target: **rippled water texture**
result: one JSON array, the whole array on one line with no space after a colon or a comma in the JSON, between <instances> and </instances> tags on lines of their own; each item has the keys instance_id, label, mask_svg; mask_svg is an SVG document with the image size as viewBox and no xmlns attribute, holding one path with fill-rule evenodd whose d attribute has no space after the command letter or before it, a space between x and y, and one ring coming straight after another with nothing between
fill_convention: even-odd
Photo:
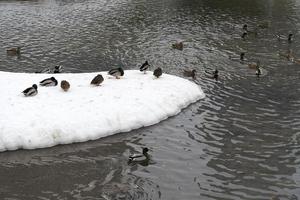
<instances>
[{"instance_id":1,"label":"rippled water texture","mask_svg":"<svg viewBox=\"0 0 300 200\"><path fill-rule=\"evenodd\" d=\"M198 82L206 93L206 98L190 106L177 116L156 125L127 133L119 134L95 141L35 150L24 150L0 153L0 199L14 200L39 199L141 199L196 200L200 199L269 200L273 196L283 199L300 199L300 108L299 87L300 65L278 57L278 52L292 49L296 57L300 58L299 45L299 24L300 1L292 0L149 0L45 0L43 1L0 1L0 70L20 72L32 72L47 66L52 67L57 64L63 65L66 72L88 72L104 70L117 66L122 66L127 69L135 69L146 60L154 67L160 66L168 73L181 76L183 68L195 68L197 72ZM238 57L241 51L246 52L246 59L255 61L259 59L262 65L263 77L256 78L253 71L245 65L228 58L230 55ZM127 158L130 153L139 152L143 146L149 147L152 159L150 163L127 165ZM266 29L258 29L258 36L249 35L244 41L240 38L242 25L247 23L251 30L261 21L267 21L271 26ZM220 79L218 83L205 77L203 71L208 68L220 70ZM286 35L290 32L295 34L295 40L290 44L284 41L278 42L274 35L278 33ZM23 51L19 57L7 56L5 49L20 45ZM177 41L184 41L184 51L173 50L170 45Z\"/></svg>"}]
</instances>

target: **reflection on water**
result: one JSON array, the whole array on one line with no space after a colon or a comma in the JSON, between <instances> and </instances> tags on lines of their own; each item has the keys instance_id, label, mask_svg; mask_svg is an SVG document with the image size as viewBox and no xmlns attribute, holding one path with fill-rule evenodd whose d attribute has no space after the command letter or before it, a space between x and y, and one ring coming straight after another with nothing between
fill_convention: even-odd
<instances>
[{"instance_id":1,"label":"reflection on water","mask_svg":"<svg viewBox=\"0 0 300 200\"><path fill-rule=\"evenodd\" d=\"M7 199L187 199L269 199L273 196L283 199L299 199L300 134L299 65L280 59L277 54L292 49L296 57L300 57L298 37L300 2L296 1L278 0L256 1L165 0L142 1L114 0L79 0L73 1L51 0L41 1L0 1L0 43L2 48L0 52L0 70L32 72L59 64L63 66L66 72L85 72L105 70L115 66L122 66L127 69L135 69L147 59L152 66L163 67L166 72L181 76L183 68L196 68L198 76L197 80L207 95L205 99L192 105L177 116L169 119L157 125L91 142L59 146L47 149L6 152L0 154L0 196ZM148 166L127 164L127 158L132 153L140 152L143 146L149 147L153 160ZM240 52L246 52L246 58L250 61L261 60L263 75L260 79L255 77L254 72L244 64L228 59L229 56L239 56ZM257 37L249 36L245 41L240 38L242 25L246 24L253 30L258 22L267 21L271 26L267 29L259 29ZM205 78L203 70L218 68L220 72L220 83ZM292 44L277 41L275 34L285 34L290 32L295 34L295 40ZM22 50L21 57L7 56L5 49L20 46ZM181 52L171 48L171 44L178 41L184 41L184 48Z\"/></svg>"}]
</instances>

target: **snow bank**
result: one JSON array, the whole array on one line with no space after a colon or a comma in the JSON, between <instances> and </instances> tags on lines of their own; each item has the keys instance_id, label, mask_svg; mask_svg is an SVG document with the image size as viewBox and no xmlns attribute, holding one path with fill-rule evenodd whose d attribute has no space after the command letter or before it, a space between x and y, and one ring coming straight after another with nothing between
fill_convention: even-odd
<instances>
[{"instance_id":1,"label":"snow bank","mask_svg":"<svg viewBox=\"0 0 300 200\"><path fill-rule=\"evenodd\" d=\"M0 151L11 150L22 148L29 149L49 147L59 144L66 144L93 140L120 132L125 132L145 126L153 125L171 116L175 115L190 104L197 101L205 96L203 92L199 86L185 79L170 75L164 74L158 79L154 78L151 71L145 74L135 70L127 70L121 79L108 78L107 72L100 72L105 79L101 86L97 87L90 85L91 80L99 73L41 74L35 74L0 72L0 89L1 93L0 102ZM58 86L54 87L38 87L38 94L33 97L25 97L21 92L31 85L51 76L54 76L59 82ZM69 92L64 92L60 87L60 80L66 80L70 82L71 86Z\"/></svg>"}]
</instances>

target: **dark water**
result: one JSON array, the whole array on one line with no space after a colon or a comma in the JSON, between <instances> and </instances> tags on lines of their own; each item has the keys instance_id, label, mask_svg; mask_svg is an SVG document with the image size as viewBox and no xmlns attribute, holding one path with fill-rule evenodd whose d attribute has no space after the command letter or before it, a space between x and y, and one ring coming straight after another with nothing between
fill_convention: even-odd
<instances>
[{"instance_id":1,"label":"dark water","mask_svg":"<svg viewBox=\"0 0 300 200\"><path fill-rule=\"evenodd\" d=\"M113 199L160 199L177 200L216 199L267 200L276 195L281 199L300 199L300 66L278 57L277 52L292 49L296 57L300 57L299 27L300 0L154 0L150 1L142 0L37 0L35 1L0 1L0 70L21 72L32 72L44 67L59 64L63 65L66 72L87 72L105 70L117 66L122 66L127 69L135 69L146 59L154 66L161 66L167 73L182 76L182 68L195 68L198 72L198 82L206 93L206 98L192 105L176 116L153 126L85 143L66 145L45 149L4 152L0 154L0 197L5 200L50 199ZM229 55L238 56L241 51L245 52L248 60L261 60L264 75L258 79L254 75L254 71L236 61L228 59ZM145 145L151 149L152 161L148 166L126 164L129 153L140 151ZM270 24L269 29L259 29L257 37L250 36L244 41L240 38L242 25L246 23L251 29L266 19ZM203 72L207 67L213 69L217 67L220 72L220 83L205 78ZM293 43L279 42L273 35L277 33L288 34L290 31L296 35ZM22 54L19 58L7 56L5 50L13 46L22 46ZM184 41L184 51L171 50L171 44L177 41Z\"/></svg>"}]
</instances>

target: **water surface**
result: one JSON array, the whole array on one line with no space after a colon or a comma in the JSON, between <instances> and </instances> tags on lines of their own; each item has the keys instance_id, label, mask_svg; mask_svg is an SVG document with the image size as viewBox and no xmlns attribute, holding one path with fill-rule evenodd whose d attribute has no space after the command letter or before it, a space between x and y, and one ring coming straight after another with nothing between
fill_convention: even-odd
<instances>
[{"instance_id":1,"label":"water surface","mask_svg":"<svg viewBox=\"0 0 300 200\"><path fill-rule=\"evenodd\" d=\"M166 73L182 76L183 68L195 68L198 72L198 83L206 93L206 98L190 106L178 115L153 126L85 143L65 145L45 149L4 152L0 154L0 197L7 200L46 199L164 199L172 200L185 199L267 200L276 195L281 199L300 199L300 100L299 65L278 57L277 53L292 49L296 57L300 57L298 37L300 1L296 0L221 0L154 0L150 1L138 0L74 0L37 0L35 1L0 1L0 70L18 72L32 72L59 64L64 67L65 72L89 72L107 70L113 67L121 66L127 69L137 69L146 59L154 67L162 67ZM238 57L241 51L245 52L248 60L260 60L263 68L263 77L256 78L253 71L244 64L228 59L229 55ZM130 153L139 152L143 146L149 147L152 160L148 166L127 164L127 158ZM247 23L251 30L262 21L268 21L271 26L267 29L259 29L258 37L250 36L245 40L240 39L242 25ZM216 68L220 71L220 81L216 82L205 77L203 71ZM275 34L286 34L290 32L295 34L295 40L291 43L277 41ZM15 46L22 46L22 53L20 57L7 56L5 49ZM171 44L177 41L184 41L184 51L178 51L171 48Z\"/></svg>"}]
</instances>

